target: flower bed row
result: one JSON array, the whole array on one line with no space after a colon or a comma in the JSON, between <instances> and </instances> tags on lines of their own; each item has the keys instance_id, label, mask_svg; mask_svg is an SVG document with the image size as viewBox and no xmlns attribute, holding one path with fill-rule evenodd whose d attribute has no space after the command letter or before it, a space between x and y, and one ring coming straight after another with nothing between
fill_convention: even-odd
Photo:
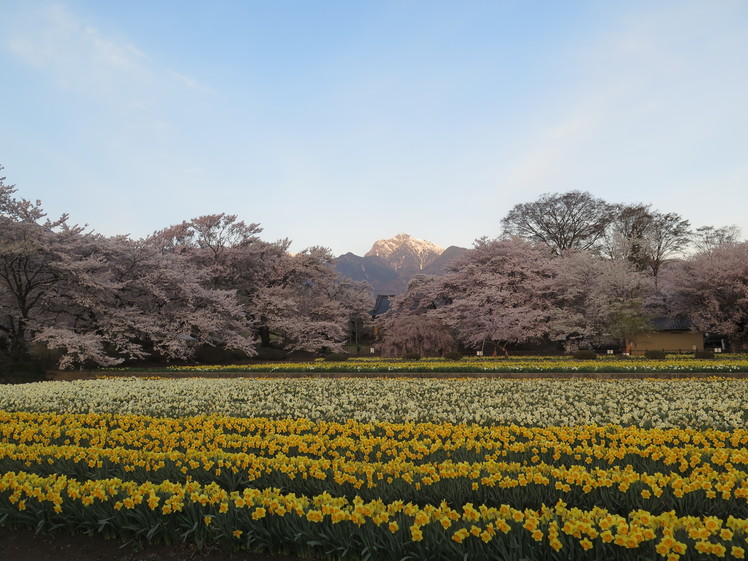
<instances>
[{"instance_id":1,"label":"flower bed row","mask_svg":"<svg viewBox=\"0 0 748 561\"><path fill-rule=\"evenodd\" d=\"M418 504L448 500L454 504L475 503L496 506L506 503L518 508L538 508L561 500L588 509L600 504L620 515L642 506L657 514L673 509L681 514L702 514L748 516L748 481L746 477L748 431L651 430L610 426L542 429L426 424L312 423L308 421L221 418L165 419L131 416L0 413L0 469L7 472L30 471L40 475L65 474L82 481L115 477L140 481L217 483L229 491L250 487L281 488L308 496L324 493L368 500L406 501Z\"/></svg>"},{"instance_id":2,"label":"flower bed row","mask_svg":"<svg viewBox=\"0 0 748 561\"><path fill-rule=\"evenodd\" d=\"M332 560L483 559L743 559L748 541L748 436L745 407L748 382L741 380L474 380L320 379L148 380L127 378L8 386L0 397L0 525L47 531L89 532L124 540L211 545L232 549L312 555Z\"/></svg>"},{"instance_id":3,"label":"flower bed row","mask_svg":"<svg viewBox=\"0 0 748 561\"><path fill-rule=\"evenodd\" d=\"M428 373L432 372L453 373L596 373L600 372L619 373L717 373L748 372L748 356L739 354L720 356L714 359L697 359L690 355L669 355L665 360L640 357L602 356L595 360L577 360L570 356L528 357L469 357L458 360L435 359L407 360L391 360L367 357L356 357L340 362L318 360L306 362L273 362L252 364L173 366L167 369L176 372L271 372L285 373L294 372L353 372L396 373L415 372Z\"/></svg>"},{"instance_id":4,"label":"flower bed row","mask_svg":"<svg viewBox=\"0 0 748 561\"><path fill-rule=\"evenodd\" d=\"M650 428L683 428L733 430L748 426L748 380L705 379L691 380L618 380L382 379L196 379L165 379L114 378L103 380L79 380L72 382L44 382L3 387L0 397L0 411L51 411L67 413L108 412L173 417L182 417L217 414L233 417L304 418L316 421L345 422L349 420L364 422L428 422L491 425L550 426L605 425L612 424Z\"/></svg>"},{"instance_id":5,"label":"flower bed row","mask_svg":"<svg viewBox=\"0 0 748 561\"><path fill-rule=\"evenodd\" d=\"M6 472L0 479L0 520L5 524L26 525L42 531L48 529L95 533L122 539L178 543L189 540L198 544L264 551L322 554L331 558L412 559L446 560L459 559L622 559L646 559L744 558L748 522L745 518L704 516L681 517L672 512L655 515L640 509L621 517L598 507L586 511L559 502L553 507L520 510L507 505L492 507L465 504L455 509L447 503L419 505L413 503L354 500L323 494L309 498L273 489L228 492L214 484L203 486L196 482L155 484L112 479L76 481L60 475L40 476L23 472Z\"/></svg>"}]
</instances>

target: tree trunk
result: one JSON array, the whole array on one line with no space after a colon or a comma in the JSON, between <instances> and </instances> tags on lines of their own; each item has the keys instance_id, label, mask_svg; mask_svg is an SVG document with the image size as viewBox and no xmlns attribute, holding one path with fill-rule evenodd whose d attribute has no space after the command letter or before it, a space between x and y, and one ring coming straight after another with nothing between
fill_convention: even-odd
<instances>
[{"instance_id":1,"label":"tree trunk","mask_svg":"<svg viewBox=\"0 0 748 561\"><path fill-rule=\"evenodd\" d=\"M267 348L270 344L270 332L268 326L261 326L258 331L258 335L260 336L260 345Z\"/></svg>"},{"instance_id":2,"label":"tree trunk","mask_svg":"<svg viewBox=\"0 0 748 561\"><path fill-rule=\"evenodd\" d=\"M9 337L10 343L9 348L9 352L11 360L18 363L25 362L28 358L27 346L25 341L26 329L25 327L26 321L25 319L19 319L15 329L10 330Z\"/></svg>"}]
</instances>

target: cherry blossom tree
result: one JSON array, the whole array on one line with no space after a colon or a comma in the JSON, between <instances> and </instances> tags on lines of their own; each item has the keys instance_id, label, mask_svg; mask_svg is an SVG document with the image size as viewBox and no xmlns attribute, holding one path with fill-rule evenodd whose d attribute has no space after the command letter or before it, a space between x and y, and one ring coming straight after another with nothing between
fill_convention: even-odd
<instances>
[{"instance_id":1,"label":"cherry blossom tree","mask_svg":"<svg viewBox=\"0 0 748 561\"><path fill-rule=\"evenodd\" d=\"M553 279L555 275L555 266L549 253L543 249L518 239L506 240L488 240L484 238L477 241L474 247L464 260L454 268L454 274L445 278L445 288L451 292L453 303L441 309L444 322L458 330L460 339L467 345L482 349L484 343L491 342L508 354L507 345L535 340L554 335L550 330L557 315L553 292Z\"/></svg>"},{"instance_id":2,"label":"cherry blossom tree","mask_svg":"<svg viewBox=\"0 0 748 561\"><path fill-rule=\"evenodd\" d=\"M467 346L482 350L486 343L497 345L506 355L508 344L539 340L545 336L558 337L558 333L552 333L553 327L560 312L555 303L554 279L556 274L556 266L549 250L520 239L496 240L481 238L463 258L455 262L440 282L435 296L436 310L430 312L456 331L458 338Z\"/></svg>"},{"instance_id":3,"label":"cherry blossom tree","mask_svg":"<svg viewBox=\"0 0 748 561\"><path fill-rule=\"evenodd\" d=\"M268 260L269 268L250 298L248 306L261 338L268 344L270 335L274 334L288 350L318 351L326 348L340 350L347 337L347 330L352 319L369 311L374 303L368 285L342 277L334 269L333 257L328 248L312 247L293 255L287 253L276 255L274 260Z\"/></svg>"},{"instance_id":4,"label":"cherry blossom tree","mask_svg":"<svg viewBox=\"0 0 748 561\"><path fill-rule=\"evenodd\" d=\"M195 267L185 256L166 250L156 240L132 241L125 237L108 238L68 224L66 215L55 221L47 220L39 201L33 202L14 197L15 188L0 181L0 327L12 361L26 361L30 342L41 343L61 353L60 367L71 367L86 364L111 365L126 359L140 359L155 355L167 359L188 358L197 344L220 344L252 354L253 345L244 311L239 305L234 291L210 289L208 270Z\"/></svg>"},{"instance_id":5,"label":"cherry blossom tree","mask_svg":"<svg viewBox=\"0 0 748 561\"><path fill-rule=\"evenodd\" d=\"M404 295L394 299L392 310L385 316L383 349L393 354L409 346L427 346L426 329L433 329L431 348L447 348L451 335L467 346L482 351L487 343L497 347L507 354L509 345L545 339L560 342L570 351L584 345L617 339L628 347L637 336L651 331L651 302L654 292L652 277L636 270L630 262L603 258L588 251L567 250L562 256L555 256L547 249L517 238L509 240L492 240L482 237L462 259L455 262L444 277L415 276Z\"/></svg>"},{"instance_id":6,"label":"cherry blossom tree","mask_svg":"<svg viewBox=\"0 0 748 561\"><path fill-rule=\"evenodd\" d=\"M457 349L457 341L452 330L433 312L439 307L450 303L449 297L441 293L440 277L426 275L417 275L411 279L404 295L393 298L390 309L381 322L381 354L386 357L400 357L407 353L416 353L422 356L440 356Z\"/></svg>"},{"instance_id":7,"label":"cherry blossom tree","mask_svg":"<svg viewBox=\"0 0 748 561\"><path fill-rule=\"evenodd\" d=\"M211 285L215 288L237 288L237 282L241 272L247 270L247 261L254 261L256 256L270 246L258 238L263 229L256 223L247 224L236 216L221 213L201 216L164 229L155 233L150 237L151 243L161 245L163 249L187 255L194 264L209 271ZM253 262L249 268L257 266Z\"/></svg>"},{"instance_id":8,"label":"cherry blossom tree","mask_svg":"<svg viewBox=\"0 0 748 561\"><path fill-rule=\"evenodd\" d=\"M346 336L351 316L371 309L371 297L367 286L342 277L334 271L332 254L325 248L313 247L293 255L288 251L290 241L285 239L270 243L259 239L260 228L258 224L246 224L234 215L218 214L199 217L154 233L153 240L166 251L184 256L197 268L209 271L209 287L235 290L251 326L252 332L262 346L269 346L272 340L288 350L319 350L326 347L339 349Z\"/></svg>"},{"instance_id":9,"label":"cherry blossom tree","mask_svg":"<svg viewBox=\"0 0 748 561\"><path fill-rule=\"evenodd\" d=\"M9 357L18 363L28 359L28 344L38 330L52 319L48 310L50 302L66 275L66 266L70 261L68 255L71 244L83 232L81 227L67 225L68 218L65 214L55 221L47 219L40 202L15 197L16 189L14 185L5 185L3 176L0 180L0 333L4 337Z\"/></svg>"},{"instance_id":10,"label":"cherry blossom tree","mask_svg":"<svg viewBox=\"0 0 748 561\"><path fill-rule=\"evenodd\" d=\"M383 338L381 346L381 354L385 357L401 357L408 353L416 353L422 356L443 356L446 352L457 351L457 342L451 331L438 317L424 313L419 314L407 314L386 316L382 324Z\"/></svg>"},{"instance_id":11,"label":"cherry blossom tree","mask_svg":"<svg viewBox=\"0 0 748 561\"><path fill-rule=\"evenodd\" d=\"M669 304L673 312L690 318L693 326L697 330L729 336L734 349L745 348L748 343L748 242L721 245L707 252L700 253L678 263L665 277L665 291L668 295Z\"/></svg>"},{"instance_id":12,"label":"cherry blossom tree","mask_svg":"<svg viewBox=\"0 0 748 561\"><path fill-rule=\"evenodd\" d=\"M207 288L209 277L207 270L196 269L184 256L166 252L149 244L147 240L133 241L124 237L108 238L94 234L78 235L58 264L59 280L45 295L43 316L36 318L34 340L62 353L59 364L61 368L81 367L88 364L113 365L128 359L184 360L191 358L198 345L219 345L251 355L255 351L246 317L233 291Z\"/></svg>"},{"instance_id":13,"label":"cherry blossom tree","mask_svg":"<svg viewBox=\"0 0 748 561\"><path fill-rule=\"evenodd\" d=\"M632 263L626 260L609 259L593 255L588 252L570 252L558 261L557 291L560 306L565 310L562 319L568 332L567 349L572 351L575 346L587 344L598 345L612 338L619 340L628 352L636 337L652 331L650 300L654 294L654 283L650 276L635 269Z\"/></svg>"}]
</instances>

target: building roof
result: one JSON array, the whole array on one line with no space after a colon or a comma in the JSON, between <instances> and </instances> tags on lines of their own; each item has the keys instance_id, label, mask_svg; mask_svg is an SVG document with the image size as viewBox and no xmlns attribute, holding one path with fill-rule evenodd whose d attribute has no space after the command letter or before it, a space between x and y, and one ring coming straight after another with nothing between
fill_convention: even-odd
<instances>
[{"instance_id":1,"label":"building roof","mask_svg":"<svg viewBox=\"0 0 748 561\"><path fill-rule=\"evenodd\" d=\"M672 318L662 317L657 317L652 322L654 330L659 331L687 331L692 329L692 323L689 318L681 317Z\"/></svg>"}]
</instances>

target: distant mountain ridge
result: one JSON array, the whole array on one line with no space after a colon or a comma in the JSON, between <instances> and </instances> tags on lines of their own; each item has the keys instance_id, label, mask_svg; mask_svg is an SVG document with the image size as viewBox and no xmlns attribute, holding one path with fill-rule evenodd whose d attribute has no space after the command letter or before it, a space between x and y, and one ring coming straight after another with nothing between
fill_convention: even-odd
<instances>
[{"instance_id":1,"label":"distant mountain ridge","mask_svg":"<svg viewBox=\"0 0 748 561\"><path fill-rule=\"evenodd\" d=\"M431 242L413 237L407 234L402 233L390 238L377 240L368 252L362 257L349 252L335 259L336 270L342 275L354 280L369 282L375 294L394 295L404 292L410 279L415 275L422 274L441 275L451 261L463 254L468 249L455 246L451 246L445 249Z\"/></svg>"}]
</instances>

